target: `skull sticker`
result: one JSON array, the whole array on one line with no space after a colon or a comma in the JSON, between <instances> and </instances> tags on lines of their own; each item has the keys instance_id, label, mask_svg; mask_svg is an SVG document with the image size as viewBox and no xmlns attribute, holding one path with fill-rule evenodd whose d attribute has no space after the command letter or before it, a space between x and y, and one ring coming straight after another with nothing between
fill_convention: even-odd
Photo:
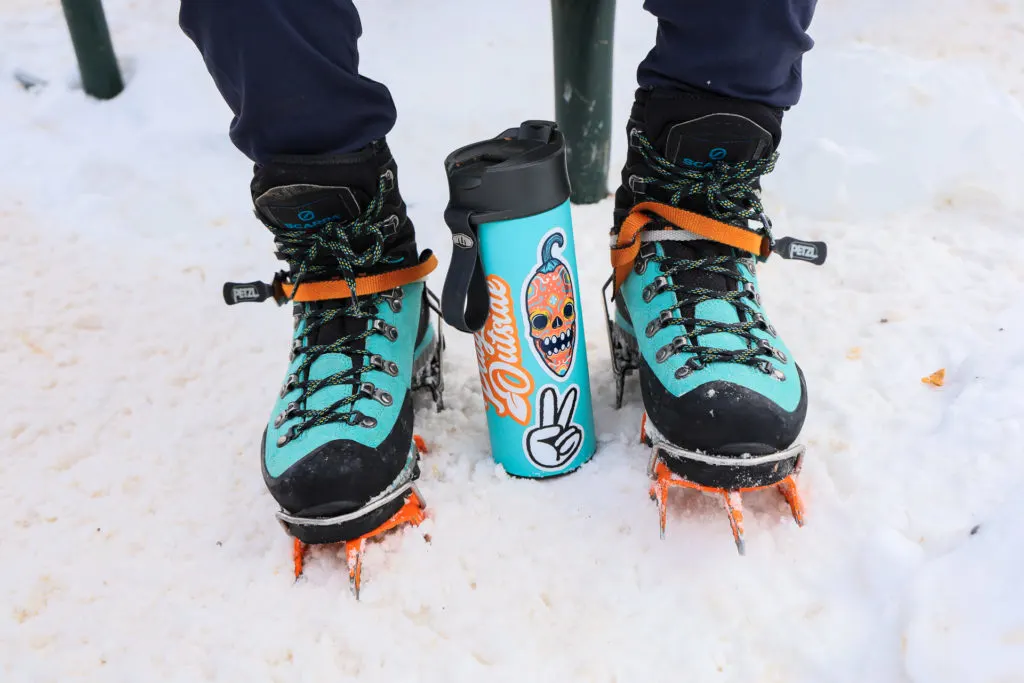
<instances>
[{"instance_id":1,"label":"skull sticker","mask_svg":"<svg viewBox=\"0 0 1024 683\"><path fill-rule=\"evenodd\" d=\"M577 314L573 283L569 269L565 263L551 254L554 246L563 246L566 242L563 233L559 230L546 237L541 250L540 263L529 280L526 289L526 309L530 333L537 356L546 367L559 378L566 376L572 364L576 337L576 320Z\"/></svg>"}]
</instances>

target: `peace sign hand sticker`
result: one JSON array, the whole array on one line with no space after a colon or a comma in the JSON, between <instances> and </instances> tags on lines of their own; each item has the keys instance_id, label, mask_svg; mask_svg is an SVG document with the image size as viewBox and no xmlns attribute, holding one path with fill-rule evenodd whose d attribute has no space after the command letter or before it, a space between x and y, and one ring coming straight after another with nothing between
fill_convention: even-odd
<instances>
[{"instance_id":1,"label":"peace sign hand sticker","mask_svg":"<svg viewBox=\"0 0 1024 683\"><path fill-rule=\"evenodd\" d=\"M578 386L573 385L560 398L555 387L548 385L540 393L537 412L538 420L535 426L526 432L525 439L527 453L532 461L539 467L550 469L560 468L567 464L579 450L583 441L583 430L579 425L572 422L576 409L579 396Z\"/></svg>"}]
</instances>

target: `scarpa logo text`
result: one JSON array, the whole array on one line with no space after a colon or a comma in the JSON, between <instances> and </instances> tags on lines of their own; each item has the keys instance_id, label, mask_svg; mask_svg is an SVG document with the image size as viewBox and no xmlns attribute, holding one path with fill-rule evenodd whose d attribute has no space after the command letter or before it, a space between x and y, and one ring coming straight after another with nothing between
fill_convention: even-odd
<instances>
[{"instance_id":1,"label":"scarpa logo text","mask_svg":"<svg viewBox=\"0 0 1024 683\"><path fill-rule=\"evenodd\" d=\"M291 229L308 229L318 227L327 223L336 221L342 217L339 215L334 215L307 222L299 223L284 223L284 227ZM312 214L312 212L305 211L298 213L297 217L301 220L305 220L304 215L307 214Z\"/></svg>"}]
</instances>

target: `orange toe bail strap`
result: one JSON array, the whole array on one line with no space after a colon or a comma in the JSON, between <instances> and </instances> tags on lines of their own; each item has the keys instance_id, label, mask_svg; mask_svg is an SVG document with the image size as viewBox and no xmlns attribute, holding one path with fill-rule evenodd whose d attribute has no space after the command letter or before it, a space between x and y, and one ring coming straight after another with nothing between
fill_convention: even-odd
<instances>
[{"instance_id":1,"label":"orange toe bail strap","mask_svg":"<svg viewBox=\"0 0 1024 683\"><path fill-rule=\"evenodd\" d=\"M712 241L739 249L764 258L770 254L771 246L767 236L710 218L697 213L655 202L642 202L633 207L620 229L616 243L612 248L611 259L615 274L616 288L624 282L639 252L640 246L638 235L645 226L654 219L650 214L658 215L670 223L669 227L684 230Z\"/></svg>"},{"instance_id":2,"label":"orange toe bail strap","mask_svg":"<svg viewBox=\"0 0 1024 683\"><path fill-rule=\"evenodd\" d=\"M363 296L391 290L403 285L422 280L438 266L436 256L429 252L425 252L420 263L414 266L375 275L360 276L355 279L356 295ZM329 281L305 282L301 283L293 300L297 302L306 302L350 298L354 296L345 280L327 280ZM285 297L290 297L295 289L294 284L282 283L281 288Z\"/></svg>"}]
</instances>

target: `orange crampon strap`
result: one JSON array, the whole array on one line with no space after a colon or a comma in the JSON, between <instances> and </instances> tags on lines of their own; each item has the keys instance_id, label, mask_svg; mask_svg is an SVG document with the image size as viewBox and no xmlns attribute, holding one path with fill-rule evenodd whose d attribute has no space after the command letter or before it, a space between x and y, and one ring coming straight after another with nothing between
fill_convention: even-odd
<instances>
[{"instance_id":1,"label":"orange crampon strap","mask_svg":"<svg viewBox=\"0 0 1024 683\"><path fill-rule=\"evenodd\" d=\"M649 214L654 214L668 221L671 229L681 229L712 241L746 251L766 259L772 249L767 236L689 211L654 202L643 202L635 205L620 228L616 243L611 250L611 260L615 275L616 290L624 282L640 250L639 234L654 218Z\"/></svg>"},{"instance_id":2,"label":"orange crampon strap","mask_svg":"<svg viewBox=\"0 0 1024 683\"><path fill-rule=\"evenodd\" d=\"M355 279L356 295L363 296L383 292L423 279L437 267L438 263L435 255L431 254L417 265L376 275L361 276ZM307 302L337 299L351 298L353 294L346 280L328 280L301 283L293 300L297 302ZM284 297L290 297L295 289L294 284L282 283L281 287Z\"/></svg>"}]
</instances>

